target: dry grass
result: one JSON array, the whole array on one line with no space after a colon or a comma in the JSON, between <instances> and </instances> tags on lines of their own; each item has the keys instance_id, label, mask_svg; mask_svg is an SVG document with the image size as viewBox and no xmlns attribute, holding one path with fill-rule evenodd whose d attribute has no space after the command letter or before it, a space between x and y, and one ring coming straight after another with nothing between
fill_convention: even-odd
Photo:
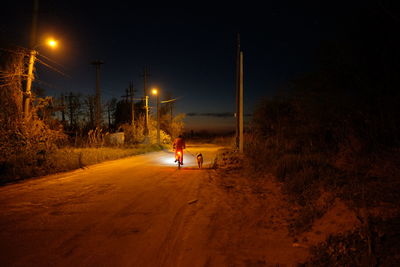
<instances>
[{"instance_id":1,"label":"dry grass","mask_svg":"<svg viewBox=\"0 0 400 267\"><path fill-rule=\"evenodd\" d=\"M16 181L26 178L50 174L60 172L72 170L109 160L112 160L160 150L163 148L154 144L152 145L139 145L127 148L114 148L110 147L92 148L68 148L58 149L48 154L43 158L40 159L41 164L29 165L18 163L14 164L23 166L23 168L8 168L9 171L1 174L0 177L0 182L5 183Z\"/></svg>"}]
</instances>

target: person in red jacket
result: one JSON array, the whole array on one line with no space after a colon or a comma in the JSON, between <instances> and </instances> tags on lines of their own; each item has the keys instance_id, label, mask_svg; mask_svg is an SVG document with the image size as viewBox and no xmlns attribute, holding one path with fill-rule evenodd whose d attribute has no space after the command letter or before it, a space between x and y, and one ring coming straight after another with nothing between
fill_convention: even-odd
<instances>
[{"instance_id":1,"label":"person in red jacket","mask_svg":"<svg viewBox=\"0 0 400 267\"><path fill-rule=\"evenodd\" d=\"M179 151L181 154L181 165L183 165L183 149L187 148L184 140L182 136L183 135L179 135L175 140L173 144L173 148L175 151L175 162L177 162L178 158L177 156Z\"/></svg>"}]
</instances>

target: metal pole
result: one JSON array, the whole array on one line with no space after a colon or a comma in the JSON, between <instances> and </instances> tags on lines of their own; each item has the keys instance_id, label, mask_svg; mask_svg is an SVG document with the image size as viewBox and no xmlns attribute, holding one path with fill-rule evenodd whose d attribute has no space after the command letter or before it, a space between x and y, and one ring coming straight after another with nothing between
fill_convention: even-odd
<instances>
[{"instance_id":1,"label":"metal pole","mask_svg":"<svg viewBox=\"0 0 400 267\"><path fill-rule=\"evenodd\" d=\"M240 59L239 78L239 150L242 154L243 152L243 147L244 143L243 136L243 88L243 52L240 52Z\"/></svg>"},{"instance_id":2,"label":"metal pole","mask_svg":"<svg viewBox=\"0 0 400 267\"><path fill-rule=\"evenodd\" d=\"M157 142L159 146L160 144L160 115L159 100L159 93L157 93Z\"/></svg>"},{"instance_id":3,"label":"metal pole","mask_svg":"<svg viewBox=\"0 0 400 267\"><path fill-rule=\"evenodd\" d=\"M31 93L31 89L32 81L34 80L33 69L36 56L37 52L35 50L31 50L30 53L29 63L28 70L27 82L25 95L24 108L24 112L25 118L28 118L30 113L30 107Z\"/></svg>"}]
</instances>

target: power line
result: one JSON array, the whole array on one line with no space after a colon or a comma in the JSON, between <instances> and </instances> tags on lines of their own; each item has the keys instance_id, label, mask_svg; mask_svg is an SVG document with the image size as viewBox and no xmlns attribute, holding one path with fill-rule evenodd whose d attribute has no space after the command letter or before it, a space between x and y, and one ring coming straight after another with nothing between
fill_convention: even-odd
<instances>
[{"instance_id":1,"label":"power line","mask_svg":"<svg viewBox=\"0 0 400 267\"><path fill-rule=\"evenodd\" d=\"M63 65L48 57L41 54L38 54L38 56L42 57L51 62L59 66L60 67L64 68L64 67Z\"/></svg>"},{"instance_id":2,"label":"power line","mask_svg":"<svg viewBox=\"0 0 400 267\"><path fill-rule=\"evenodd\" d=\"M59 70L52 66L37 58L36 57L36 61L37 61L45 66L58 73L68 78L72 78L67 74L65 73L60 70Z\"/></svg>"}]
</instances>

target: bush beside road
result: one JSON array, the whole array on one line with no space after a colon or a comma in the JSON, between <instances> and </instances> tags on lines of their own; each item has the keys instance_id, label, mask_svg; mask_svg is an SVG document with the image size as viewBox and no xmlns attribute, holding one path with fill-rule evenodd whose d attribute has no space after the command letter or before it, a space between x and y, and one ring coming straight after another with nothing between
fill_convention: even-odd
<instances>
[{"instance_id":1,"label":"bush beside road","mask_svg":"<svg viewBox=\"0 0 400 267\"><path fill-rule=\"evenodd\" d=\"M13 165L2 166L2 171L0 175L0 183L7 183L21 180L27 178L45 175L72 170L82 168L94 164L109 160L113 160L145 153L162 150L164 148L156 144L150 144L148 145L138 145L125 148L108 147L92 148L64 148L55 150L50 153L41 155L41 158L37 158L37 164L33 165L24 164L24 162L18 162L17 158Z\"/></svg>"}]
</instances>

